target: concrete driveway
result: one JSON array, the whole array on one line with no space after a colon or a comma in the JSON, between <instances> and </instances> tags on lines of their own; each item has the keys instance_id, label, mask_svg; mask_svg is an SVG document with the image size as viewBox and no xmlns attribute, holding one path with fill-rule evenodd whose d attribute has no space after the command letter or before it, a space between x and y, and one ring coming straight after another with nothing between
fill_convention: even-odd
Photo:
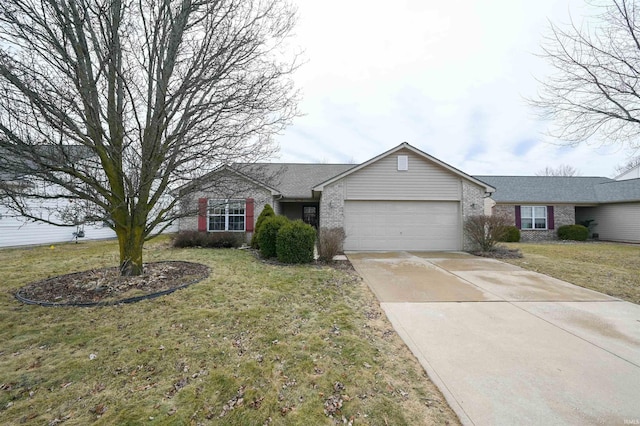
<instances>
[{"instance_id":1,"label":"concrete driveway","mask_svg":"<svg viewBox=\"0 0 640 426\"><path fill-rule=\"evenodd\" d=\"M487 425L523 424L640 424L640 306L492 259L482 259L463 253L396 253L348 253L348 258L376 295L394 327L441 390L464 424Z\"/></svg>"}]
</instances>

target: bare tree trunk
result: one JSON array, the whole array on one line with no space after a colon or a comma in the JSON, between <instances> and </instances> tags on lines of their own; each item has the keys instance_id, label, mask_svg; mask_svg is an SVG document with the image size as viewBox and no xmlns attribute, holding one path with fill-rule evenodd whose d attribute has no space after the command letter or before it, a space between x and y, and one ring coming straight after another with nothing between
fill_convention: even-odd
<instances>
[{"instance_id":1,"label":"bare tree trunk","mask_svg":"<svg viewBox=\"0 0 640 426\"><path fill-rule=\"evenodd\" d=\"M144 233L144 225L136 225L129 229L120 228L116 230L119 244L120 260L120 267L121 275L126 276L135 276L143 274L143 255Z\"/></svg>"}]
</instances>

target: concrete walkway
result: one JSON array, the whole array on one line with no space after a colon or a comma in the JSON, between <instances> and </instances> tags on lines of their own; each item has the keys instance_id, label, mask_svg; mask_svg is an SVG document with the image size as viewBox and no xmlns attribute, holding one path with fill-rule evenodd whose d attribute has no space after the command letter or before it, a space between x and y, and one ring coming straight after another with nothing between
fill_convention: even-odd
<instances>
[{"instance_id":1,"label":"concrete walkway","mask_svg":"<svg viewBox=\"0 0 640 426\"><path fill-rule=\"evenodd\" d=\"M394 327L441 390L464 424L485 425L528 424L544 425L567 424L640 424L640 306L492 259L482 259L462 253L397 253L348 253L348 258L376 295Z\"/></svg>"}]
</instances>

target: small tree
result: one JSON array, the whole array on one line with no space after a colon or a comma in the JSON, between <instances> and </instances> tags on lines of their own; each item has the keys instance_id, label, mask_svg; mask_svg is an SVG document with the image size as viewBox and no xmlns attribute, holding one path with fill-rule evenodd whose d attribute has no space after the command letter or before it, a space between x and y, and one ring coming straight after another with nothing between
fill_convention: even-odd
<instances>
[{"instance_id":1,"label":"small tree","mask_svg":"<svg viewBox=\"0 0 640 426\"><path fill-rule=\"evenodd\" d=\"M259 247L258 239L258 235L263 224L267 218L276 216L274 211L270 204L266 204L256 221L251 241L251 247L258 249Z\"/></svg>"},{"instance_id":2,"label":"small tree","mask_svg":"<svg viewBox=\"0 0 640 426\"><path fill-rule=\"evenodd\" d=\"M504 216L494 215L490 216L484 215L469 216L465 221L464 226L465 235L477 249L483 252L489 252L495 250L497 243L503 240L508 230L510 223Z\"/></svg>"}]
</instances>

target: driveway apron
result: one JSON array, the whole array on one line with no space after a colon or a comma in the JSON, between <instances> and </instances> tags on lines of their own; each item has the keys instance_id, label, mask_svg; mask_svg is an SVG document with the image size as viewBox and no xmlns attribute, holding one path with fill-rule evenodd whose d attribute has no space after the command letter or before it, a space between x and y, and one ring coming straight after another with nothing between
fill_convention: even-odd
<instances>
[{"instance_id":1,"label":"driveway apron","mask_svg":"<svg viewBox=\"0 0 640 426\"><path fill-rule=\"evenodd\" d=\"M463 423L477 425L532 424L640 424L640 306L492 259L477 258L463 253L395 252L391 253L348 253L348 258L378 298L390 321L444 395Z\"/></svg>"}]
</instances>

